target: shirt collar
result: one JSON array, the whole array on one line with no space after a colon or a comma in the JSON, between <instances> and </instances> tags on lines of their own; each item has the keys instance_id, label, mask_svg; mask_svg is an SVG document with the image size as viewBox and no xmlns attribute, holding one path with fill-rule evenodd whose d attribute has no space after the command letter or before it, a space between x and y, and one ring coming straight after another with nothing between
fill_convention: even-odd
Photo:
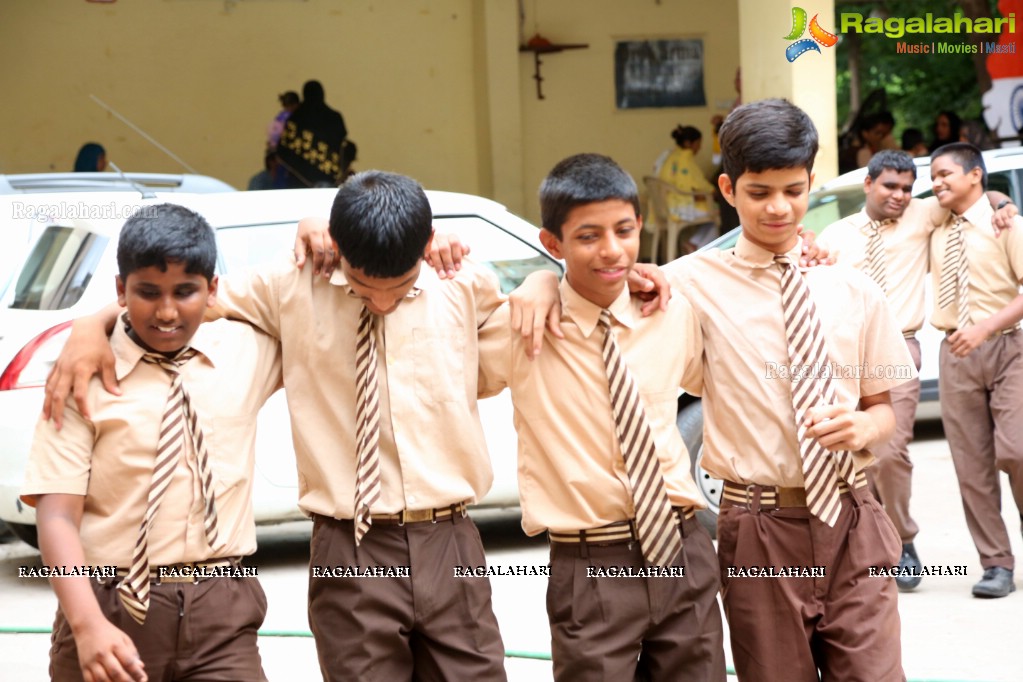
<instances>
[{"instance_id":1,"label":"shirt collar","mask_svg":"<svg viewBox=\"0 0 1023 682\"><path fill-rule=\"evenodd\" d=\"M435 272L425 261L423 261L415 283L405 297L407 300L419 296L422 291L430 289L438 285L440 281ZM330 285L342 287L348 296L357 297L341 268L337 267L333 272L329 280Z\"/></svg>"},{"instance_id":2,"label":"shirt collar","mask_svg":"<svg viewBox=\"0 0 1023 682\"><path fill-rule=\"evenodd\" d=\"M741 234L734 248L734 254L741 263L753 269L764 269L774 265L775 253L758 246ZM798 264L802 255L802 238L796 240L796 245L786 253L792 262L802 269Z\"/></svg>"},{"instance_id":3,"label":"shirt collar","mask_svg":"<svg viewBox=\"0 0 1023 682\"><path fill-rule=\"evenodd\" d=\"M882 231L890 227L893 228L897 225L898 219L887 218L876 221L869 217L864 207L857 216L861 232L866 235L870 234L872 224L876 224L878 231Z\"/></svg>"},{"instance_id":4,"label":"shirt collar","mask_svg":"<svg viewBox=\"0 0 1023 682\"><path fill-rule=\"evenodd\" d=\"M603 308L585 298L570 285L567 276L562 278L560 289L562 305L565 316L572 319L587 339L598 325L601 312ZM634 328L637 322L631 301L631 294L626 286L609 308L613 319L627 328Z\"/></svg>"},{"instance_id":5,"label":"shirt collar","mask_svg":"<svg viewBox=\"0 0 1023 682\"><path fill-rule=\"evenodd\" d=\"M110 344L115 357L115 374L118 381L130 373L149 351L140 346L129 336L128 331L127 313L122 313L110 339ZM215 334L206 328L210 323L203 323L190 340L188 346L199 352L214 368L218 361L223 359L222 354L231 352L231 350L223 348L215 342Z\"/></svg>"},{"instance_id":6,"label":"shirt collar","mask_svg":"<svg viewBox=\"0 0 1023 682\"><path fill-rule=\"evenodd\" d=\"M978 200L963 213L963 218L972 226L977 227L990 226L994 211L991 209L990 202L986 194L982 194ZM955 214L952 214L949 220L954 222Z\"/></svg>"}]
</instances>

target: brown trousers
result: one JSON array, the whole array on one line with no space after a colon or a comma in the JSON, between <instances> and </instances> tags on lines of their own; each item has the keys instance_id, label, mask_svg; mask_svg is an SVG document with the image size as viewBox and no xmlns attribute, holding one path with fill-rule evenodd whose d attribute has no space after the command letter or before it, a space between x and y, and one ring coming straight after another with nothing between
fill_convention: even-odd
<instances>
[{"instance_id":1,"label":"brown trousers","mask_svg":"<svg viewBox=\"0 0 1023 682\"><path fill-rule=\"evenodd\" d=\"M198 583L151 583L150 607L144 625L137 624L124 608L116 592L117 580L92 583L103 614L130 637L138 650L150 682L194 681L211 682L265 682L257 645L257 631L266 615L267 599L256 577L241 578L211 578ZM58 608L51 638L50 675L55 682L79 682L83 680L74 639L64 614Z\"/></svg>"},{"instance_id":2,"label":"brown trousers","mask_svg":"<svg viewBox=\"0 0 1023 682\"><path fill-rule=\"evenodd\" d=\"M552 543L547 608L551 626L554 678L559 682L610 682L698 680L702 682L724 682L725 674L722 621L717 599L719 585L714 548L707 532L695 518L686 520L680 530L685 546L673 565L686 567L683 578L588 577L587 569L631 567L638 568L646 565L637 543L602 546L568 543Z\"/></svg>"},{"instance_id":3,"label":"brown trousers","mask_svg":"<svg viewBox=\"0 0 1023 682\"><path fill-rule=\"evenodd\" d=\"M486 558L477 528L470 518L455 514L447 519L401 526L374 524L356 549L352 522L315 515L310 557L309 616L324 681L372 682L435 681L505 681L504 647L492 607L490 581L485 577L455 577L455 567L486 566ZM409 567L409 577L315 577L313 569L352 567Z\"/></svg>"},{"instance_id":4,"label":"brown trousers","mask_svg":"<svg viewBox=\"0 0 1023 682\"><path fill-rule=\"evenodd\" d=\"M1023 332L1017 331L987 341L963 359L953 356L945 339L940 347L940 394L942 419L958 480L967 524L984 568L996 567L1015 568L1009 536L1001 515L1001 491L999 472L1008 473L1010 487L1018 510L1023 516Z\"/></svg>"},{"instance_id":5,"label":"brown trousers","mask_svg":"<svg viewBox=\"0 0 1023 682\"><path fill-rule=\"evenodd\" d=\"M920 381L917 377L890 390L890 394L896 422L894 434L889 441L873 449L875 463L866 470L871 491L878 498L895 527L904 545L913 542L920 529L910 514L911 480L913 465L909 456L909 444L912 440L916 411L920 397ZM921 353L919 341L914 338L905 341L918 371L921 365Z\"/></svg>"},{"instance_id":6,"label":"brown trousers","mask_svg":"<svg viewBox=\"0 0 1023 682\"><path fill-rule=\"evenodd\" d=\"M889 577L870 577L870 567L896 565L901 554L901 541L879 503L864 487L842 494L842 511L833 529L812 516L805 507L769 511L732 505L724 499L718 522L718 546L724 608L728 619L733 658L738 678L744 682L905 682L901 662L900 627L895 580ZM823 566L824 577L747 577L751 569L792 567L800 570ZM746 577L729 576L743 570Z\"/></svg>"}]
</instances>

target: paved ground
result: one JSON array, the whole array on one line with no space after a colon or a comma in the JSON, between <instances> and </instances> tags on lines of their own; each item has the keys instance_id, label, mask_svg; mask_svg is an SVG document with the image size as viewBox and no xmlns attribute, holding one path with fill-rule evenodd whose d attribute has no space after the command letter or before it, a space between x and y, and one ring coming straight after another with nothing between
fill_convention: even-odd
<instances>
[{"instance_id":1,"label":"paved ground","mask_svg":"<svg viewBox=\"0 0 1023 682\"><path fill-rule=\"evenodd\" d=\"M1023 578L1016 578L1020 591L1005 599L988 601L971 598L970 588L981 572L966 529L946 442L933 432L913 445L912 454L916 465L913 510L923 531L916 545L925 564L966 565L968 576L926 578L916 592L900 596L904 666L909 680L941 682L1023 682ZM7 629L28 627L47 628L51 623L55 601L45 581L16 579L18 565L38 564L38 554L22 542L0 543L0 668L0 679L13 682L34 682L46 680L47 634L8 634ZM308 631L305 610L308 524L293 524L260 533L261 552L254 560L271 603L264 630L287 633ZM549 652L549 636L544 608L545 577L506 577L493 579L494 602L508 651L524 654ZM312 639L267 635L260 643L269 680L314 681L319 679ZM546 544L522 537L515 520L507 517L480 521L490 564L546 564ZM509 680L520 682L550 679L550 662L516 657L507 659ZM1018 557L1023 555L1018 515L1005 486L1003 506Z\"/></svg>"}]
</instances>

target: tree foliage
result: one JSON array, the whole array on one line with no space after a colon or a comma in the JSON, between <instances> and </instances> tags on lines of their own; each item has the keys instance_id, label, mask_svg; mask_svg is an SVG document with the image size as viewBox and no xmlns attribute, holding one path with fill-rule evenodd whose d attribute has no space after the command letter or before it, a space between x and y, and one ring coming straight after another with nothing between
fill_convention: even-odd
<instances>
[{"instance_id":1,"label":"tree foliage","mask_svg":"<svg viewBox=\"0 0 1023 682\"><path fill-rule=\"evenodd\" d=\"M896 117L896 134L909 127L919 128L929 137L937 111L955 110L964 120L981 117L981 93L978 83L978 68L983 69L983 56L974 57L968 54L897 54L897 41L916 42L945 41L967 42L970 36L949 34L908 34L898 40L875 34L842 34L836 52L838 122L850 121L856 112L854 108L872 92L882 88L887 95L887 107ZM978 0L959 2L948 0L883 0L876 2L836 2L836 19L842 12L856 12L863 16L898 17L922 17L928 12L937 17L950 17L959 12L971 17L983 16L998 17L997 0ZM859 92L857 97L852 91L858 61Z\"/></svg>"}]
</instances>

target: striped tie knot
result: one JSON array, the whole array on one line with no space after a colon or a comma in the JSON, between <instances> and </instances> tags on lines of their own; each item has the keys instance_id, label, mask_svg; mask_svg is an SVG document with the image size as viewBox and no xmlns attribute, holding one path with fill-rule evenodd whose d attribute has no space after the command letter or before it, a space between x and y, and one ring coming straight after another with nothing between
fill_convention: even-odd
<instances>
[{"instance_id":1,"label":"striped tie knot","mask_svg":"<svg viewBox=\"0 0 1023 682\"><path fill-rule=\"evenodd\" d=\"M603 329L602 354L608 379L611 406L624 463L630 481L636 514L636 528L643 557L651 564L664 567L671 565L683 548L678 528L678 518L673 510L667 493L661 464L657 455L653 437L640 396L637 384L623 359L612 328L610 310L602 309L598 322Z\"/></svg>"},{"instance_id":2,"label":"striped tie knot","mask_svg":"<svg viewBox=\"0 0 1023 682\"><path fill-rule=\"evenodd\" d=\"M168 396L161 422L159 437L145 513L141 522L127 577L117 586L118 595L130 616L139 623L144 623L150 602L148 544L148 535L179 461L185 449L186 438L191 440L196 457L204 505L204 527L206 539L214 556L220 548L218 540L218 524L212 467L202 432L188 393L181 381L180 368L198 354L194 349L186 347L173 357L148 352L142 356L142 361L158 366L166 372L171 380Z\"/></svg>"}]
</instances>

